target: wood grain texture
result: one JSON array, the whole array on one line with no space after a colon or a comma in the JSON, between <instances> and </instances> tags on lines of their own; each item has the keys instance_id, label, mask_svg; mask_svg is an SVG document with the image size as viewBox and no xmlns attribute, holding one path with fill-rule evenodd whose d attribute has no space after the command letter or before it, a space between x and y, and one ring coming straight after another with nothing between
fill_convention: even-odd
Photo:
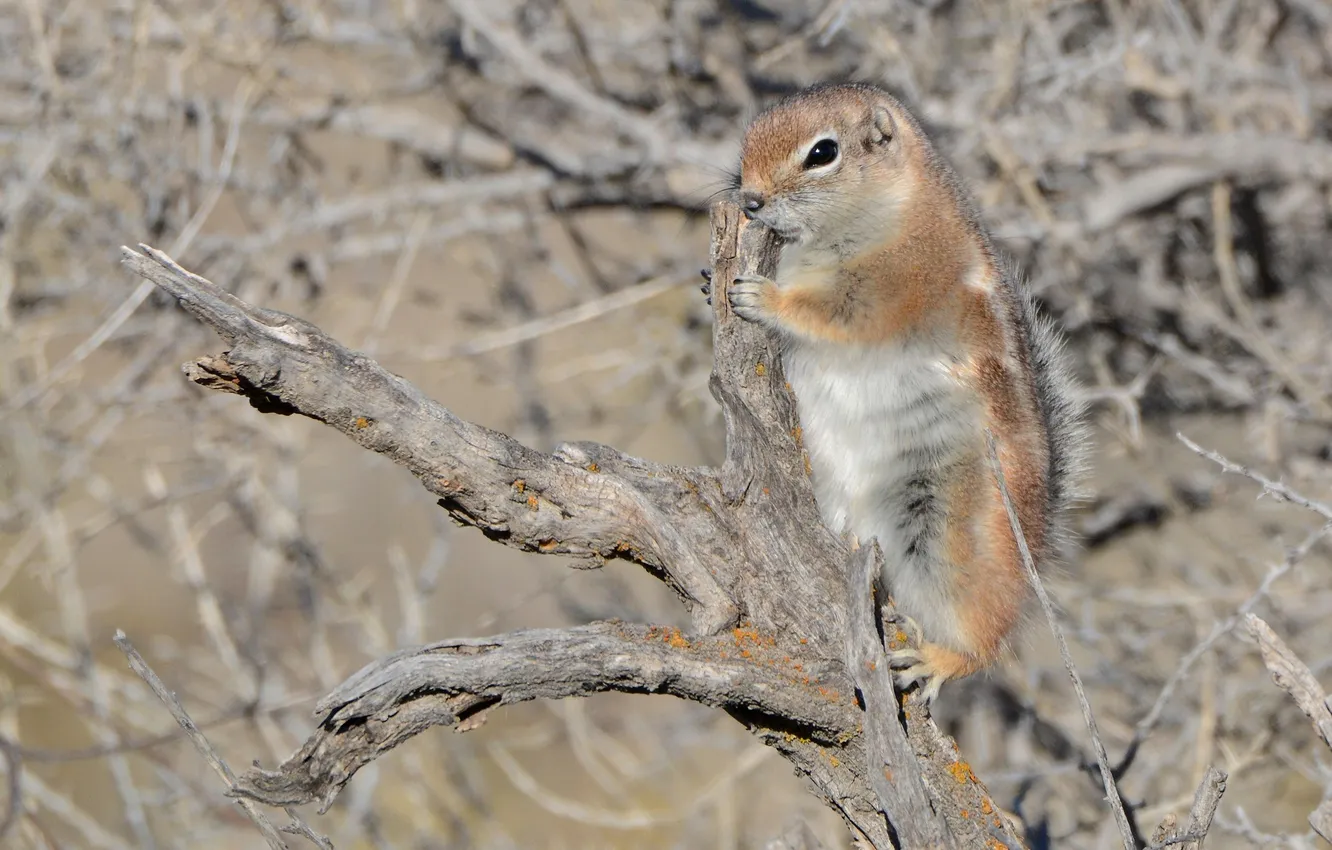
<instances>
[{"instance_id":1,"label":"wood grain texture","mask_svg":"<svg viewBox=\"0 0 1332 850\"><path fill-rule=\"evenodd\" d=\"M864 560L878 547L857 549L822 525L815 502L793 397L783 375L777 345L762 330L729 314L725 288L738 274L772 274L778 247L768 230L748 222L725 200L713 208L714 366L710 382L727 426L726 459L719 469L653 464L598 443L568 443L547 454L458 417L364 355L351 351L304 320L247 304L146 246L124 250L124 263L165 290L226 340L230 349L187 365L186 375L202 386L242 395L261 411L315 418L412 472L455 520L502 544L541 553L596 560L619 558L638 563L673 589L692 615L690 630L611 622L569 629L523 631L488 638L449 640L396 653L359 670L317 705L318 726L303 746L275 770L251 769L232 793L272 805L329 804L359 768L432 725L472 728L494 706L607 691L667 694L717 707L781 753L867 847L1021 847L1022 840L922 705L899 705L888 675Z\"/></svg>"}]
</instances>

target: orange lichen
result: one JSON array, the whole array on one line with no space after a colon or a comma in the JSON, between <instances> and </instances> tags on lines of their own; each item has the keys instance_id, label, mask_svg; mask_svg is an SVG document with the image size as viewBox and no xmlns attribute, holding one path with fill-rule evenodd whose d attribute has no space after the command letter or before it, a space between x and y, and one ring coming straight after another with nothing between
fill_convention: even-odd
<instances>
[{"instance_id":1,"label":"orange lichen","mask_svg":"<svg viewBox=\"0 0 1332 850\"><path fill-rule=\"evenodd\" d=\"M812 476L812 468L809 457L807 453L802 453L803 457L804 466L807 477Z\"/></svg>"},{"instance_id":2,"label":"orange lichen","mask_svg":"<svg viewBox=\"0 0 1332 850\"><path fill-rule=\"evenodd\" d=\"M538 510L539 505L539 501L536 495L535 494L528 496L526 503L529 509L533 511Z\"/></svg>"},{"instance_id":3,"label":"orange lichen","mask_svg":"<svg viewBox=\"0 0 1332 850\"><path fill-rule=\"evenodd\" d=\"M663 628L663 641L674 648L686 648L690 645L687 640L678 628Z\"/></svg>"},{"instance_id":4,"label":"orange lichen","mask_svg":"<svg viewBox=\"0 0 1332 850\"><path fill-rule=\"evenodd\" d=\"M370 420L363 416L356 418L354 425L358 429L364 429L370 426Z\"/></svg>"},{"instance_id":5,"label":"orange lichen","mask_svg":"<svg viewBox=\"0 0 1332 850\"><path fill-rule=\"evenodd\" d=\"M963 819L969 819L970 816L968 810L962 809L959 813Z\"/></svg>"},{"instance_id":6,"label":"orange lichen","mask_svg":"<svg viewBox=\"0 0 1332 850\"><path fill-rule=\"evenodd\" d=\"M766 496L771 494L769 488L765 487L761 489L762 494Z\"/></svg>"},{"instance_id":7,"label":"orange lichen","mask_svg":"<svg viewBox=\"0 0 1332 850\"><path fill-rule=\"evenodd\" d=\"M839 759L835 756L830 756L830 764L834 767L838 767L840 763Z\"/></svg>"},{"instance_id":8,"label":"orange lichen","mask_svg":"<svg viewBox=\"0 0 1332 850\"><path fill-rule=\"evenodd\" d=\"M981 810L983 814L988 815L993 814L993 807L991 802L987 797L982 800Z\"/></svg>"},{"instance_id":9,"label":"orange lichen","mask_svg":"<svg viewBox=\"0 0 1332 850\"><path fill-rule=\"evenodd\" d=\"M761 377L766 375L766 369L765 365L761 362L756 364L755 371L757 375Z\"/></svg>"},{"instance_id":10,"label":"orange lichen","mask_svg":"<svg viewBox=\"0 0 1332 850\"><path fill-rule=\"evenodd\" d=\"M585 467L587 471L594 473L599 472L599 466L594 462L590 463Z\"/></svg>"},{"instance_id":11,"label":"orange lichen","mask_svg":"<svg viewBox=\"0 0 1332 850\"><path fill-rule=\"evenodd\" d=\"M969 781L976 782L977 780L968 763L964 761L958 761L949 766L948 770L959 784L964 784Z\"/></svg>"},{"instance_id":12,"label":"orange lichen","mask_svg":"<svg viewBox=\"0 0 1332 850\"><path fill-rule=\"evenodd\" d=\"M543 552L550 552L557 548L559 544L557 540L551 539L541 540L538 546L539 550Z\"/></svg>"},{"instance_id":13,"label":"orange lichen","mask_svg":"<svg viewBox=\"0 0 1332 850\"><path fill-rule=\"evenodd\" d=\"M891 783L894 781L894 775L892 769L884 768L882 772L885 780Z\"/></svg>"},{"instance_id":14,"label":"orange lichen","mask_svg":"<svg viewBox=\"0 0 1332 850\"><path fill-rule=\"evenodd\" d=\"M513 487L517 493L521 494L524 492L526 487L525 480L519 479L513 482Z\"/></svg>"}]
</instances>

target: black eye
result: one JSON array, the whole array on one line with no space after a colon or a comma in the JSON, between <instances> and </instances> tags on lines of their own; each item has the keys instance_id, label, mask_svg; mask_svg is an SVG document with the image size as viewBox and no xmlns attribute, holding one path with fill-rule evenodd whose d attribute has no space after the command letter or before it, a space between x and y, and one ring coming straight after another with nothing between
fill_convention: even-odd
<instances>
[{"instance_id":1,"label":"black eye","mask_svg":"<svg viewBox=\"0 0 1332 850\"><path fill-rule=\"evenodd\" d=\"M837 142L832 139L824 139L817 142L810 150L804 162L803 168L809 169L827 165L835 161L838 155L839 150Z\"/></svg>"}]
</instances>

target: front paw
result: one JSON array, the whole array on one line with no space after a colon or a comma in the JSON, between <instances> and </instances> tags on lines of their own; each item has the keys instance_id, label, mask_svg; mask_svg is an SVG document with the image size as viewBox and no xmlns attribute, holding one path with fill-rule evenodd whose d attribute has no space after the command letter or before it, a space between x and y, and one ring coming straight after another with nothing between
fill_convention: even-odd
<instances>
[{"instance_id":1,"label":"front paw","mask_svg":"<svg viewBox=\"0 0 1332 850\"><path fill-rule=\"evenodd\" d=\"M777 285L768 278L757 275L743 275L736 278L728 289L728 301L733 312L741 318L749 322L766 323L770 321L772 313L772 301L777 292Z\"/></svg>"}]
</instances>

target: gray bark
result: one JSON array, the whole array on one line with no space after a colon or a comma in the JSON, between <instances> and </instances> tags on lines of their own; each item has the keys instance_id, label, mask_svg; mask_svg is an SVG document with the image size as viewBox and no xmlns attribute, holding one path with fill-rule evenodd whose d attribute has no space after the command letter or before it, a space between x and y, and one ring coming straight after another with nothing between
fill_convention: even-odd
<instances>
[{"instance_id":1,"label":"gray bark","mask_svg":"<svg viewBox=\"0 0 1332 850\"><path fill-rule=\"evenodd\" d=\"M225 339L230 350L186 366L188 376L201 385L243 395L259 410L318 419L411 471L454 519L507 546L598 561L617 557L640 564L672 588L692 615L689 631L615 622L438 643L393 654L358 671L318 704L319 725L302 747L274 771L254 769L240 778L234 793L276 806L318 801L326 808L360 767L432 725L468 726L496 705L609 691L669 694L723 709L784 756L869 848L1021 846L1023 841L964 761L911 696L899 704L884 655L870 584L880 556L872 540L855 550L822 524L815 504L793 396L784 379L776 345L762 330L729 314L724 287L740 273L773 273L777 247L768 231L747 224L734 205L723 201L713 208L714 362L710 386L722 409L727 431L726 461L717 469L659 465L592 443L565 444L549 455L522 445L506 435L463 421L404 381L300 319L247 304L144 245L143 254L124 248L125 264L164 289Z\"/></svg>"}]
</instances>

